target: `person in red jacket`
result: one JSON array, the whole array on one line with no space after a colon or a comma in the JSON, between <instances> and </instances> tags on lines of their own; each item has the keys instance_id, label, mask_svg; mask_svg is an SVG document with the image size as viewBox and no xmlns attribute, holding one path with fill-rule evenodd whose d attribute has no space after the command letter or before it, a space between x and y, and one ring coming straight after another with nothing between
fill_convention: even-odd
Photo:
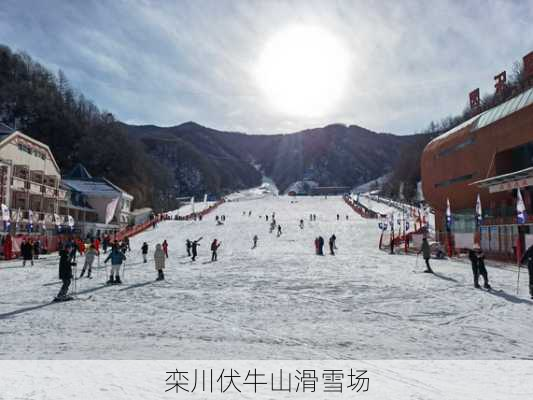
<instances>
[{"instance_id":1,"label":"person in red jacket","mask_svg":"<svg viewBox=\"0 0 533 400\"><path fill-rule=\"evenodd\" d=\"M100 241L97 237L93 242L93 246L99 256L99 251Z\"/></svg>"},{"instance_id":2,"label":"person in red jacket","mask_svg":"<svg viewBox=\"0 0 533 400\"><path fill-rule=\"evenodd\" d=\"M4 256L5 260L9 260L12 259L13 255L12 250L12 239L10 234L7 234L4 240L3 250L4 252Z\"/></svg>"},{"instance_id":3,"label":"person in red jacket","mask_svg":"<svg viewBox=\"0 0 533 400\"><path fill-rule=\"evenodd\" d=\"M168 257L168 244L166 240L164 240L164 242L162 244L162 248L164 253L167 259Z\"/></svg>"}]
</instances>

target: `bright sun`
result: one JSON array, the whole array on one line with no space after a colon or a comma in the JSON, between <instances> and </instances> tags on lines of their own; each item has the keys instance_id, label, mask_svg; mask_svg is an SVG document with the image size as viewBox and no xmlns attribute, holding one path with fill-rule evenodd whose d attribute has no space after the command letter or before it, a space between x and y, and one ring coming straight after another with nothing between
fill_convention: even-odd
<instances>
[{"instance_id":1,"label":"bright sun","mask_svg":"<svg viewBox=\"0 0 533 400\"><path fill-rule=\"evenodd\" d=\"M305 26L295 26L279 32L268 41L260 57L256 71L256 78L259 85L266 95L269 101L277 110L290 115L309 117L318 117L326 114L334 108L342 98L348 78L349 62L349 56L339 40L332 34L320 28Z\"/></svg>"}]
</instances>

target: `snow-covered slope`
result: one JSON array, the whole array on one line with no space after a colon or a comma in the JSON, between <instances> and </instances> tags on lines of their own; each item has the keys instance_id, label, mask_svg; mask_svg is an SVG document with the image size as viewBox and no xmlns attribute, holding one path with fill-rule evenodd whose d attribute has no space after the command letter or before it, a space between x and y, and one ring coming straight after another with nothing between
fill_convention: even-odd
<instances>
[{"instance_id":1,"label":"snow-covered slope","mask_svg":"<svg viewBox=\"0 0 533 400\"><path fill-rule=\"evenodd\" d=\"M497 290L492 293L473 288L470 266L462 262L432 261L437 275L423 274L421 263L413 256L389 255L377 249L379 234L375 220L360 219L339 197L303 198L266 196L255 201L226 203L201 221L169 221L132 239L122 286L104 286L105 270L98 270L93 280L77 280L79 297L89 300L55 304L49 303L59 288L56 256L39 261L35 267L22 269L19 261L0 264L0 358L7 358L236 359L326 359L331 358L498 359L533 358L533 335L532 302L527 299L527 274L523 274L520 296L516 296L516 271L489 267L491 282ZM140 248L143 241L149 242L151 256L156 243L168 240L170 253L164 282L154 282L156 275L152 260L147 265L141 262ZM327 240L333 232L337 237L338 255L321 257L314 254L313 239L320 234ZM203 237L198 260L193 263L185 255L185 240ZM268 224L262 216L273 212L284 230L281 238L268 233ZM217 263L209 263L209 244L214 237L222 242ZM227 216L225 225L217 226L214 220L217 214ZM253 234L259 235L258 249L251 250ZM309 222L309 213L317 214L317 222ZM301 218L306 222L303 231L297 225Z\"/></svg>"}]
</instances>

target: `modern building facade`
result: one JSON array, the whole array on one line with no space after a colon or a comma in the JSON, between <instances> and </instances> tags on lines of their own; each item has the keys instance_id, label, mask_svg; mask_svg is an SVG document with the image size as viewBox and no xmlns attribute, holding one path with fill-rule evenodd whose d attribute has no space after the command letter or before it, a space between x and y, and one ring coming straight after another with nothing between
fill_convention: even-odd
<instances>
[{"instance_id":1,"label":"modern building facade","mask_svg":"<svg viewBox=\"0 0 533 400\"><path fill-rule=\"evenodd\" d=\"M518 251L533 243L533 211L532 207L533 193L533 87L495 107L476 115L470 119L433 140L425 148L421 158L422 188L425 199L436 212L436 231L446 232L445 216L447 199L449 199L453 217L452 232L458 236L465 234L478 234L483 249L492 255L503 258L515 258ZM524 224L518 225L516 208L518 192L520 190L529 218ZM481 200L484 218L481 227L476 226L475 213L476 201L478 194Z\"/></svg>"}]
</instances>

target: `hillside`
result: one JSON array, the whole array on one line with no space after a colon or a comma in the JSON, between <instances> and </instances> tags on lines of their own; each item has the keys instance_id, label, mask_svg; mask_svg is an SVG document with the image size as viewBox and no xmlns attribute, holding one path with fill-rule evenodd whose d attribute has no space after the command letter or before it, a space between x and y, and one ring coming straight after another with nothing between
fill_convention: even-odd
<instances>
[{"instance_id":1,"label":"hillside","mask_svg":"<svg viewBox=\"0 0 533 400\"><path fill-rule=\"evenodd\" d=\"M193 173L198 179L190 183L190 189L201 188L208 191L225 192L260 183L261 173L272 178L280 190L284 190L292 183L305 178L316 181L323 185L355 186L373 179L389 172L399 156L402 148L412 144L416 138L409 136L397 136L390 134L379 134L357 126L348 126L337 124L284 135L252 135L240 133L219 131L190 122L173 127L163 128L150 125L143 126L123 125L132 137L139 139L147 146L149 152L175 172L176 189L185 189L184 175L189 176Z\"/></svg>"}]
</instances>

